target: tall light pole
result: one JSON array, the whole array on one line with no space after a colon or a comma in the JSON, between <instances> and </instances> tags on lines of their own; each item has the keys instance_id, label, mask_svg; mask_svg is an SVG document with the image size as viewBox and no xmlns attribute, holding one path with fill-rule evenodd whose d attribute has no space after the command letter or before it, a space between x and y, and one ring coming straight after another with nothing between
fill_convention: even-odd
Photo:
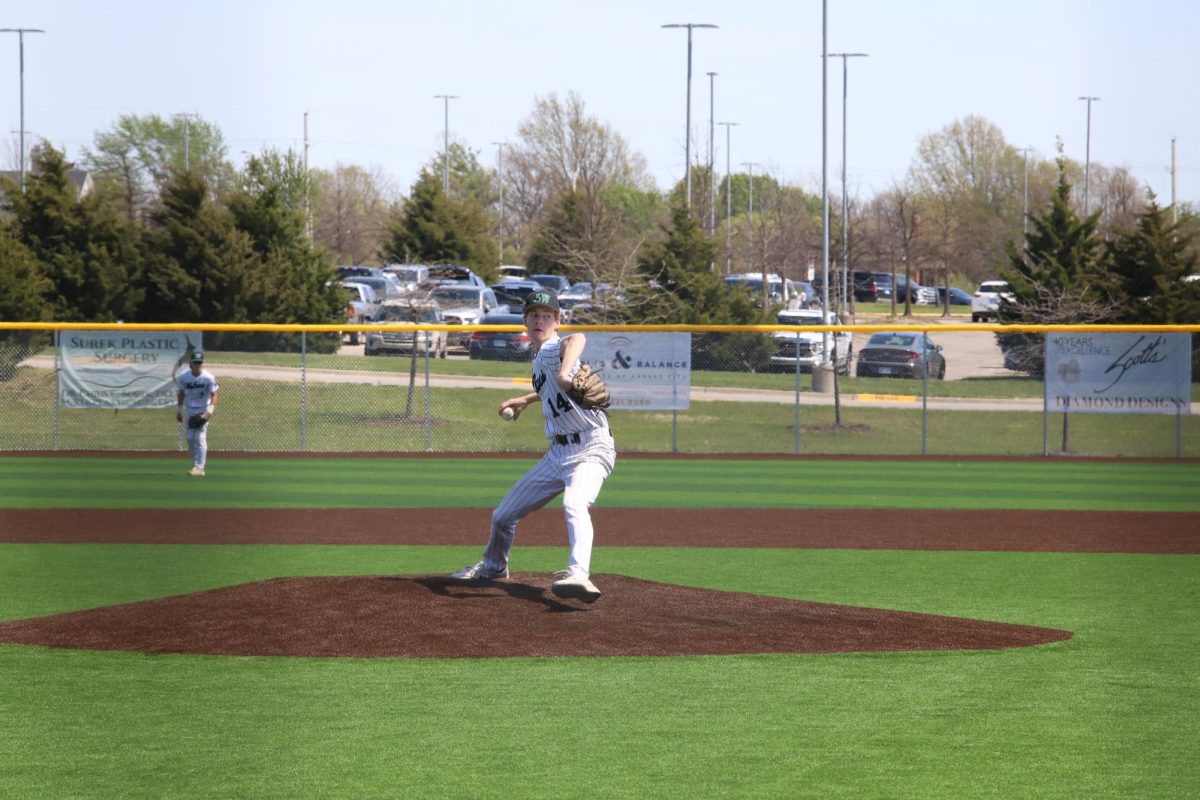
<instances>
[{"instance_id":1,"label":"tall light pole","mask_svg":"<svg viewBox=\"0 0 1200 800\"><path fill-rule=\"evenodd\" d=\"M691 87L692 65L692 31L696 28L707 28L714 29L718 27L712 24L683 23L679 24L663 24L661 28L687 28L687 86L686 119L685 153L686 199L687 207L690 208L691 192L690 149L691 127Z\"/></svg>"},{"instance_id":2,"label":"tall light pole","mask_svg":"<svg viewBox=\"0 0 1200 800\"><path fill-rule=\"evenodd\" d=\"M828 30L827 0L822 0L822 110L821 114L822 128L822 175L821 179L823 256L822 275L822 309L823 321L828 319L829 305L829 200L827 174L828 170L827 115ZM830 335L825 330L822 334L822 367L828 367L830 363Z\"/></svg>"},{"instance_id":3,"label":"tall light pole","mask_svg":"<svg viewBox=\"0 0 1200 800\"><path fill-rule=\"evenodd\" d=\"M1023 155L1023 207L1022 212L1023 230L1023 234L1027 234L1028 228L1028 155L1032 148L1023 148L1019 150Z\"/></svg>"},{"instance_id":4,"label":"tall light pole","mask_svg":"<svg viewBox=\"0 0 1200 800\"><path fill-rule=\"evenodd\" d=\"M715 78L718 73L711 71L707 73L710 79L710 123L708 157L707 165L708 169L708 177L710 188L710 216L709 233L710 237L715 236L715 221L716 183L714 174L715 148Z\"/></svg>"},{"instance_id":5,"label":"tall light pole","mask_svg":"<svg viewBox=\"0 0 1200 800\"><path fill-rule=\"evenodd\" d=\"M458 96L450 95L435 95L434 99L444 99L444 140L443 163L443 188L445 193L449 195L449 174L448 151L448 104L451 99L458 99Z\"/></svg>"},{"instance_id":6,"label":"tall light pole","mask_svg":"<svg viewBox=\"0 0 1200 800\"><path fill-rule=\"evenodd\" d=\"M499 254L498 264L503 264L504 228L504 185L503 162L503 148L506 142L491 142L498 147L498 168L499 190L499 224L498 228Z\"/></svg>"},{"instance_id":7,"label":"tall light pole","mask_svg":"<svg viewBox=\"0 0 1200 800\"><path fill-rule=\"evenodd\" d=\"M722 122L718 124L726 127L726 136L727 144L726 148L727 156L726 183L725 191L726 195L726 251L727 255L726 274L731 273L731 195L732 197L730 131L732 127L740 125L736 122Z\"/></svg>"},{"instance_id":8,"label":"tall light pole","mask_svg":"<svg viewBox=\"0 0 1200 800\"><path fill-rule=\"evenodd\" d=\"M20 187L23 194L25 190L26 158L25 133L26 129L25 121L24 84L24 49L23 38L25 33L45 33L44 29L22 28L2 28L0 32L10 32L17 33L19 41L20 119L19 145L20 149Z\"/></svg>"},{"instance_id":9,"label":"tall light pole","mask_svg":"<svg viewBox=\"0 0 1200 800\"><path fill-rule=\"evenodd\" d=\"M1092 101L1099 101L1100 97L1088 96L1082 96L1078 98L1087 102L1087 118L1085 160L1085 179L1084 202L1084 217L1088 217L1089 205L1090 151L1091 109Z\"/></svg>"},{"instance_id":10,"label":"tall light pole","mask_svg":"<svg viewBox=\"0 0 1200 800\"><path fill-rule=\"evenodd\" d=\"M848 232L849 228L847 180L847 133L848 59L854 57L869 57L866 53L853 52L828 54L832 57L839 57L843 60L842 131L842 233L843 243L842 266L842 286L840 311L844 312L850 297L849 275L848 262L849 255Z\"/></svg>"}]
</instances>

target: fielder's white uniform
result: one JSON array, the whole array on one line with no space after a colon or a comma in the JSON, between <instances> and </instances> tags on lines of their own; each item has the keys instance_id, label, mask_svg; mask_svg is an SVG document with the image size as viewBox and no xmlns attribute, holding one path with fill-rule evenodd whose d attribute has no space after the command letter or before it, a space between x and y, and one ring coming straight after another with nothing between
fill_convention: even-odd
<instances>
[{"instance_id":1,"label":"fielder's white uniform","mask_svg":"<svg viewBox=\"0 0 1200 800\"><path fill-rule=\"evenodd\" d=\"M593 536L590 508L614 465L616 454L606 412L596 409L585 409L576 404L556 382L560 367L561 336L556 335L541 345L532 363L533 386L541 401L549 447L544 457L514 485L493 512L489 540L484 552L484 565L497 570L507 569L519 519L544 506L561 492L570 544L568 568L589 573ZM580 365L578 361L570 368L573 376Z\"/></svg>"},{"instance_id":2,"label":"fielder's white uniform","mask_svg":"<svg viewBox=\"0 0 1200 800\"><path fill-rule=\"evenodd\" d=\"M198 376L192 374L191 370L187 369L176 378L178 390L183 393L184 401L183 417L189 450L194 468L203 469L206 465L208 423L198 428L185 427L189 417L196 414L211 413L214 409L212 396L220 390L213 373L203 368Z\"/></svg>"}]
</instances>

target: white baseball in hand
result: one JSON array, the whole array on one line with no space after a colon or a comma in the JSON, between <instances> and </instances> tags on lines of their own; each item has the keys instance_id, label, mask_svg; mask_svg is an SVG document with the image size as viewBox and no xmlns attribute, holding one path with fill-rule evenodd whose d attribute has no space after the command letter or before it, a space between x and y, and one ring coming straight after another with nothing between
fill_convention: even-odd
<instances>
[{"instance_id":1,"label":"white baseball in hand","mask_svg":"<svg viewBox=\"0 0 1200 800\"><path fill-rule=\"evenodd\" d=\"M505 421L511 421L515 419L516 414L512 407L506 407L501 410L500 415Z\"/></svg>"}]
</instances>

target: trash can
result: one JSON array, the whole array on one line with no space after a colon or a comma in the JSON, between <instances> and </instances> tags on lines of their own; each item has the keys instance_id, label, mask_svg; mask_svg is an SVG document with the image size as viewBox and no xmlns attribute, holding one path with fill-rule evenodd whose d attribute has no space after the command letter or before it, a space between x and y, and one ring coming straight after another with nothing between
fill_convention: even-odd
<instances>
[{"instance_id":1,"label":"trash can","mask_svg":"<svg viewBox=\"0 0 1200 800\"><path fill-rule=\"evenodd\" d=\"M831 362L818 364L812 368L812 391L818 393L832 393L834 390L834 383L835 379L834 370L834 366Z\"/></svg>"}]
</instances>

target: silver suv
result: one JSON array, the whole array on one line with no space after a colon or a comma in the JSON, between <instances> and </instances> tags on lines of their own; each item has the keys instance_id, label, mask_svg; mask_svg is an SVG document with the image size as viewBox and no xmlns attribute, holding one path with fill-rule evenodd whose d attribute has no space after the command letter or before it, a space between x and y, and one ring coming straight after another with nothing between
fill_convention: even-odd
<instances>
[{"instance_id":1,"label":"silver suv","mask_svg":"<svg viewBox=\"0 0 1200 800\"><path fill-rule=\"evenodd\" d=\"M382 304L375 320L377 324L390 326L388 330L367 332L363 354L370 356L393 353L409 353L415 351L419 354L428 353L438 358L445 358L447 354L447 332L418 330L417 325L441 325L446 323L440 309L435 306L409 304L402 301L390 301Z\"/></svg>"}]
</instances>

